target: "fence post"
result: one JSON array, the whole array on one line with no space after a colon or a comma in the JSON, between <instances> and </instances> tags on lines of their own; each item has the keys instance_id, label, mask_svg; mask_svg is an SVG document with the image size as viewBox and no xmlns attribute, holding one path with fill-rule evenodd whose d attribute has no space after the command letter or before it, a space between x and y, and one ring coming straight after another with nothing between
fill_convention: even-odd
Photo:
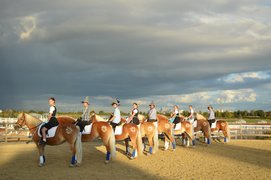
<instances>
[{"instance_id":1,"label":"fence post","mask_svg":"<svg viewBox=\"0 0 271 180\"><path fill-rule=\"evenodd\" d=\"M242 122L240 125L240 139L242 139Z\"/></svg>"},{"instance_id":2,"label":"fence post","mask_svg":"<svg viewBox=\"0 0 271 180\"><path fill-rule=\"evenodd\" d=\"M7 143L8 129L8 124L6 120L5 122L5 142Z\"/></svg>"}]
</instances>

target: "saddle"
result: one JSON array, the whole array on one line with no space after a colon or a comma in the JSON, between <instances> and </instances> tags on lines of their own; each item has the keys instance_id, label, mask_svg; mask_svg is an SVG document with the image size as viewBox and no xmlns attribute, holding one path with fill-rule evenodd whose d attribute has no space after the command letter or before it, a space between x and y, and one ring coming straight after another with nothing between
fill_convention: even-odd
<instances>
[{"instance_id":1,"label":"saddle","mask_svg":"<svg viewBox=\"0 0 271 180\"><path fill-rule=\"evenodd\" d=\"M46 138L51 138L55 136L56 131L58 127L59 126L54 126L56 127L53 127L50 129L46 131ZM39 126L38 131L38 136L41 137L42 137L42 133L41 130L45 125L47 123L43 123Z\"/></svg>"}]
</instances>

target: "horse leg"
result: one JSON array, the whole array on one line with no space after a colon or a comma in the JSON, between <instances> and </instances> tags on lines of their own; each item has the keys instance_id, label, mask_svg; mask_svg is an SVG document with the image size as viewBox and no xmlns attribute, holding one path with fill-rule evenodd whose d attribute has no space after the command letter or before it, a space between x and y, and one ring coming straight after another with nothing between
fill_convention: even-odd
<instances>
[{"instance_id":1,"label":"horse leg","mask_svg":"<svg viewBox=\"0 0 271 180\"><path fill-rule=\"evenodd\" d=\"M37 147L39 151L39 162L38 166L40 167L44 166L46 161L44 153L44 146L40 145L37 145Z\"/></svg>"},{"instance_id":2,"label":"horse leg","mask_svg":"<svg viewBox=\"0 0 271 180\"><path fill-rule=\"evenodd\" d=\"M130 136L132 147L133 147L132 158L136 158L137 156L137 136L138 134L137 133L133 133L133 135L131 132Z\"/></svg>"},{"instance_id":3,"label":"horse leg","mask_svg":"<svg viewBox=\"0 0 271 180\"><path fill-rule=\"evenodd\" d=\"M169 146L169 141L165 136L165 142L164 149L165 151L168 150Z\"/></svg>"},{"instance_id":4,"label":"horse leg","mask_svg":"<svg viewBox=\"0 0 271 180\"><path fill-rule=\"evenodd\" d=\"M146 142L146 137L142 137L143 152L144 151L146 150L146 144L145 140Z\"/></svg>"},{"instance_id":5,"label":"horse leg","mask_svg":"<svg viewBox=\"0 0 271 180\"><path fill-rule=\"evenodd\" d=\"M228 141L228 136L227 138L228 134L225 128L222 130L222 132L224 136L224 143L227 143Z\"/></svg>"},{"instance_id":6,"label":"horse leg","mask_svg":"<svg viewBox=\"0 0 271 180\"><path fill-rule=\"evenodd\" d=\"M172 149L175 150L176 148L176 144L175 140L172 135L171 131L167 132L165 134L167 138L172 144Z\"/></svg>"},{"instance_id":7,"label":"horse leg","mask_svg":"<svg viewBox=\"0 0 271 180\"><path fill-rule=\"evenodd\" d=\"M152 154L153 154L153 137L155 136L149 135L148 137L149 147L150 145L149 149L149 153Z\"/></svg>"},{"instance_id":8,"label":"horse leg","mask_svg":"<svg viewBox=\"0 0 271 180\"><path fill-rule=\"evenodd\" d=\"M130 153L129 142L129 138L126 138L125 140L124 138L126 150L126 155L129 155Z\"/></svg>"},{"instance_id":9,"label":"horse leg","mask_svg":"<svg viewBox=\"0 0 271 180\"><path fill-rule=\"evenodd\" d=\"M109 163L110 158L111 154L111 151L113 151L110 147L110 138L112 136L114 136L114 138L116 137L115 136L112 129L112 132L111 131L108 131L104 133L98 135L101 137L104 144L106 148L106 157L105 164ZM112 133L111 136L110 135L111 132ZM115 138L114 140L114 142L115 142Z\"/></svg>"},{"instance_id":10,"label":"horse leg","mask_svg":"<svg viewBox=\"0 0 271 180\"><path fill-rule=\"evenodd\" d=\"M209 145L211 144L210 135L210 129L208 127L207 125L207 127L203 129L203 131L205 142L206 143Z\"/></svg>"},{"instance_id":11,"label":"horse leg","mask_svg":"<svg viewBox=\"0 0 271 180\"><path fill-rule=\"evenodd\" d=\"M188 144L187 139L187 135L184 133L182 133L181 137L182 135L182 144L183 146L187 146L187 142Z\"/></svg>"}]
</instances>

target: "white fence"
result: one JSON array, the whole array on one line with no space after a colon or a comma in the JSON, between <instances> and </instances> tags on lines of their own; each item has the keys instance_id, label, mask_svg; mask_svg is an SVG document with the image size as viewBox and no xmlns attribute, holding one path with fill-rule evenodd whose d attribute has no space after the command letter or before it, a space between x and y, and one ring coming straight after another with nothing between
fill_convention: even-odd
<instances>
[{"instance_id":1,"label":"white fence","mask_svg":"<svg viewBox=\"0 0 271 180\"><path fill-rule=\"evenodd\" d=\"M230 124L231 137L235 138L236 139L256 138L260 138L269 137L271 138L271 124Z\"/></svg>"}]
</instances>

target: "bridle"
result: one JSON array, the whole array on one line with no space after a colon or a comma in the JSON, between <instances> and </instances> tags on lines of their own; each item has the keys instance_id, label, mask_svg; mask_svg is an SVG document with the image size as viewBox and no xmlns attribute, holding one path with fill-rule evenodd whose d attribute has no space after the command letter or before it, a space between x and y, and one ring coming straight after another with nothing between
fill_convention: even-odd
<instances>
[{"instance_id":1,"label":"bridle","mask_svg":"<svg viewBox=\"0 0 271 180\"><path fill-rule=\"evenodd\" d=\"M23 112L23 116L24 117L20 118L20 123L17 124L21 127L23 126L23 123L25 123L25 115ZM40 126L43 122L39 123L38 125L31 128L29 128L28 127L29 131L34 129ZM22 120L22 124L21 122Z\"/></svg>"}]
</instances>

